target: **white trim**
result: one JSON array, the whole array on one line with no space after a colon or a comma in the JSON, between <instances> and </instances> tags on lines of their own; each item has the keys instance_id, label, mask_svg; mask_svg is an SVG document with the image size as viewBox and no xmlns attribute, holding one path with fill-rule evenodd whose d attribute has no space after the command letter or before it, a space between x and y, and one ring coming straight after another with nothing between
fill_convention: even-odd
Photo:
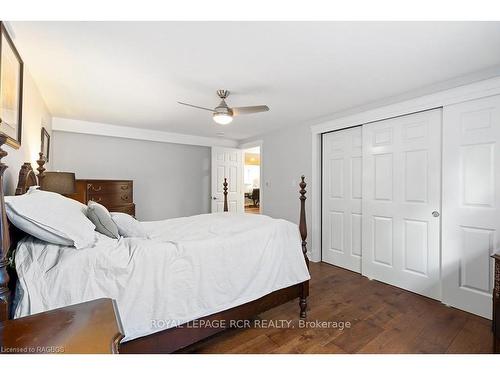
<instances>
[{"instance_id":1,"label":"white trim","mask_svg":"<svg viewBox=\"0 0 500 375\"><path fill-rule=\"evenodd\" d=\"M264 171L263 157L264 159L263 150L263 144L264 144L263 140L257 140L240 144L239 144L238 148L243 149L247 149L255 147L260 147L260 180L259 203L259 213L263 215L264 199L264 176L263 169Z\"/></svg>"},{"instance_id":2,"label":"white trim","mask_svg":"<svg viewBox=\"0 0 500 375\"><path fill-rule=\"evenodd\" d=\"M248 142L239 144L238 147L238 148L242 149L246 149L256 147L262 147L263 143L263 140L256 140Z\"/></svg>"},{"instance_id":3,"label":"white trim","mask_svg":"<svg viewBox=\"0 0 500 375\"><path fill-rule=\"evenodd\" d=\"M317 262L321 261L321 188L322 184L321 177L321 134L312 134L312 168L311 185L312 189L311 206L311 213L312 223L311 232L310 261ZM316 164L315 166L316 161L319 161L319 174L315 172ZM319 216L315 214L319 212Z\"/></svg>"},{"instance_id":4,"label":"white trim","mask_svg":"<svg viewBox=\"0 0 500 375\"><path fill-rule=\"evenodd\" d=\"M311 180L313 185L312 208L312 242L314 247L311 259L317 260L321 259L321 147L321 134L327 132L360 125L371 122L389 118L463 102L476 99L500 94L500 77L496 77L490 79L484 80L450 89L384 106L377 108L363 111L342 117L320 123L315 124L310 127L312 134L312 173Z\"/></svg>"},{"instance_id":5,"label":"white trim","mask_svg":"<svg viewBox=\"0 0 500 375\"><path fill-rule=\"evenodd\" d=\"M53 117L52 122L52 131L60 131L114 137L139 140L190 145L205 146L238 147L238 142L234 140L191 135L178 133L174 133L148 129L144 129L100 123L71 119Z\"/></svg>"}]
</instances>

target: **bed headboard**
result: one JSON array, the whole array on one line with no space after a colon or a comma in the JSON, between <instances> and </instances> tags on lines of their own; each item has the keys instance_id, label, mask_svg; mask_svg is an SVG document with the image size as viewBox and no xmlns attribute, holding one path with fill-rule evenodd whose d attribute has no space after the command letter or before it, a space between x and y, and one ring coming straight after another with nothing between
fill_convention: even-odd
<instances>
[{"instance_id":1,"label":"bed headboard","mask_svg":"<svg viewBox=\"0 0 500 375\"><path fill-rule=\"evenodd\" d=\"M31 165L29 162L25 162L21 167L19 174L18 184L14 195L22 195L28 191L29 187L38 185L38 179Z\"/></svg>"},{"instance_id":2,"label":"bed headboard","mask_svg":"<svg viewBox=\"0 0 500 375\"><path fill-rule=\"evenodd\" d=\"M11 282L12 281L8 271L10 250L17 245L17 241L25 235L14 226L10 226L6 214L3 186L4 186L4 176L5 170L9 167L1 161L8 153L1 147L6 143L7 137L0 133L0 321L9 319L10 304L13 291L15 290ZM39 174L36 175L30 163L24 163L20 169L18 183L15 194L18 195L26 193L31 186L40 185L40 179L43 178L44 166L46 161L43 154L40 151L39 158L37 161Z\"/></svg>"},{"instance_id":3,"label":"bed headboard","mask_svg":"<svg viewBox=\"0 0 500 375\"><path fill-rule=\"evenodd\" d=\"M19 174L17 187L14 195L21 195L26 193L30 187L35 186L41 186L41 180L44 176L46 159L43 153L39 151L39 159L37 160L38 168L37 167L38 174L35 173L30 162L25 162L21 167Z\"/></svg>"}]
</instances>

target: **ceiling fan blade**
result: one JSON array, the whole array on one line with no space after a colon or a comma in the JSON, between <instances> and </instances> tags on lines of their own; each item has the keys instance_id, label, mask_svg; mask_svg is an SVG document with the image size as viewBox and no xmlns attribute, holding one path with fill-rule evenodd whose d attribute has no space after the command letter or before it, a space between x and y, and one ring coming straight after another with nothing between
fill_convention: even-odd
<instances>
[{"instance_id":1,"label":"ceiling fan blade","mask_svg":"<svg viewBox=\"0 0 500 375\"><path fill-rule=\"evenodd\" d=\"M203 107L190 104L181 102L178 102L179 104L195 108L205 110L212 112L214 112L214 110L212 109L207 108Z\"/></svg>"},{"instance_id":2,"label":"ceiling fan blade","mask_svg":"<svg viewBox=\"0 0 500 375\"><path fill-rule=\"evenodd\" d=\"M269 107L266 105L257 105L259 106L255 106L237 107L231 108L234 116L240 115L256 113L262 112L269 111Z\"/></svg>"}]
</instances>

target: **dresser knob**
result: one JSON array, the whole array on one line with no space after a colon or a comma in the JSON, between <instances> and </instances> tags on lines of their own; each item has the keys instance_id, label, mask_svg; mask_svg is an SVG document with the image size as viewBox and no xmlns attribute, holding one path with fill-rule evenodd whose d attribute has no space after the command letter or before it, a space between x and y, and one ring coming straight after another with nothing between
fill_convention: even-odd
<instances>
[{"instance_id":1,"label":"dresser knob","mask_svg":"<svg viewBox=\"0 0 500 375\"><path fill-rule=\"evenodd\" d=\"M123 190L128 190L128 185L122 185L121 188Z\"/></svg>"},{"instance_id":2,"label":"dresser knob","mask_svg":"<svg viewBox=\"0 0 500 375\"><path fill-rule=\"evenodd\" d=\"M124 201L128 200L128 196L121 196L121 199Z\"/></svg>"}]
</instances>

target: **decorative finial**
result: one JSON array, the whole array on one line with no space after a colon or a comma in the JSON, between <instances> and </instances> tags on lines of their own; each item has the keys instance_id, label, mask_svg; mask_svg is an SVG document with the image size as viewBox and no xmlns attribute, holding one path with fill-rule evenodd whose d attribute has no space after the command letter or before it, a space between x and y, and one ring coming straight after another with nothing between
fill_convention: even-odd
<instances>
[{"instance_id":1,"label":"decorative finial","mask_svg":"<svg viewBox=\"0 0 500 375\"><path fill-rule=\"evenodd\" d=\"M44 152L39 152L39 159L36 161L38 165L37 172L38 170L38 177L41 178L43 177L43 174L46 169L45 170L44 166L46 162L46 159L43 153Z\"/></svg>"},{"instance_id":2,"label":"decorative finial","mask_svg":"<svg viewBox=\"0 0 500 375\"><path fill-rule=\"evenodd\" d=\"M305 177L303 174L301 177L301 182L299 183L300 191L299 190L300 195L299 199L302 201L304 201L306 200L306 196L305 195L307 191L305 189L307 185L307 184L305 181Z\"/></svg>"},{"instance_id":3,"label":"decorative finial","mask_svg":"<svg viewBox=\"0 0 500 375\"><path fill-rule=\"evenodd\" d=\"M224 178L223 188L224 200L224 212L228 212L228 204L227 200L228 188L227 178Z\"/></svg>"}]
</instances>

